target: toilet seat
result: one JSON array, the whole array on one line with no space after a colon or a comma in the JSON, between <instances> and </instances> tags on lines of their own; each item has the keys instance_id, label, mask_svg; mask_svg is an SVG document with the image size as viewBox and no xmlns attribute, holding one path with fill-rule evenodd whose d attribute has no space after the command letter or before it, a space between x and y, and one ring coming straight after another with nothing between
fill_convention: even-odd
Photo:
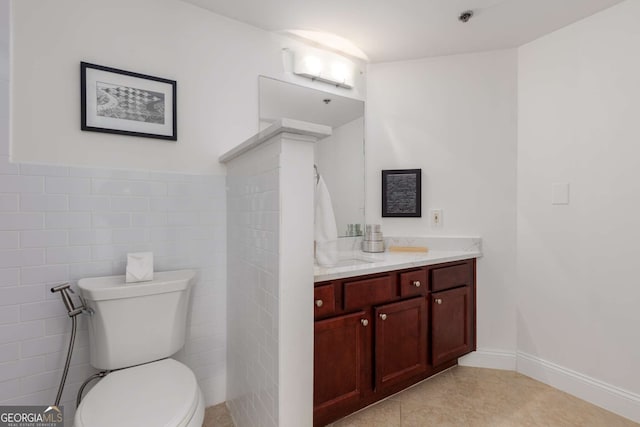
<instances>
[{"instance_id":1,"label":"toilet seat","mask_svg":"<svg viewBox=\"0 0 640 427\"><path fill-rule=\"evenodd\" d=\"M102 379L88 393L76 411L74 423L74 427L156 427L160 426L173 427L188 427L202 424L204 409L202 395L192 371L184 365L172 359L165 359L150 363L113 372Z\"/></svg>"}]
</instances>

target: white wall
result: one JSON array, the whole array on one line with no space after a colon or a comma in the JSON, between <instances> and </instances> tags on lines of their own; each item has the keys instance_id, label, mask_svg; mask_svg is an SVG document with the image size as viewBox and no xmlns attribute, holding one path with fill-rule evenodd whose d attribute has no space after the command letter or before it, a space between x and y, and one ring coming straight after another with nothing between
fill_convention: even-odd
<instances>
[{"instance_id":1,"label":"white wall","mask_svg":"<svg viewBox=\"0 0 640 427\"><path fill-rule=\"evenodd\" d=\"M9 74L10 66L9 62L10 58L9 53L10 34L9 30L10 22L10 18L9 1L3 0L0 3L0 156L9 156Z\"/></svg>"},{"instance_id":2,"label":"white wall","mask_svg":"<svg viewBox=\"0 0 640 427\"><path fill-rule=\"evenodd\" d=\"M347 96L363 97L363 78L358 78L356 90L339 89L292 75L281 49L298 47L302 44L220 16L178 0L66 0L56 1L14 0L13 56L13 124L12 161L106 167L216 173L224 170L217 160L219 155L255 133L258 126L258 74L267 75ZM79 61L84 61L176 80L178 84L178 143L80 131L79 88Z\"/></svg>"},{"instance_id":3,"label":"white wall","mask_svg":"<svg viewBox=\"0 0 640 427\"><path fill-rule=\"evenodd\" d=\"M510 50L484 53L371 65L368 70L367 85L366 148L367 176L367 222L382 223L384 234L388 236L435 235L478 235L482 237L484 257L478 261L478 349L506 351L508 364L513 364L516 341L515 318L515 224L516 182L516 51ZM381 169L421 168L423 173L422 190L422 218L381 218ZM443 208L443 229L430 229L428 214L434 208Z\"/></svg>"},{"instance_id":4,"label":"white wall","mask_svg":"<svg viewBox=\"0 0 640 427\"><path fill-rule=\"evenodd\" d=\"M279 421L278 379L279 298L279 283L278 246L280 226L279 164L280 144L272 143L251 151L227 163L228 178L227 204L228 214L227 238L228 264L228 282L227 305L234 308L228 311L228 344L227 403L237 427L259 425L276 427Z\"/></svg>"},{"instance_id":5,"label":"white wall","mask_svg":"<svg viewBox=\"0 0 640 427\"><path fill-rule=\"evenodd\" d=\"M365 190L364 182L365 178L364 161L364 118L359 118L333 129L332 135L319 141L314 145L315 151L315 161L330 193L337 223L338 235L346 236L347 224L361 224L364 218Z\"/></svg>"},{"instance_id":6,"label":"white wall","mask_svg":"<svg viewBox=\"0 0 640 427\"><path fill-rule=\"evenodd\" d=\"M313 402L314 316L308 308L307 304L311 305L314 297L313 244L314 188L313 177L314 145L318 138L314 136L287 134L282 134L279 176L280 174L280 233L278 242L280 279L279 288L279 313L280 329L278 354L279 364L279 427L301 427L313 425Z\"/></svg>"},{"instance_id":7,"label":"white wall","mask_svg":"<svg viewBox=\"0 0 640 427\"><path fill-rule=\"evenodd\" d=\"M640 421L640 340L638 336L640 292L637 270L639 241L638 210L640 206L640 141L638 127L640 108L640 59L636 53L640 50L640 1L630 0L519 48L519 109L518 200L518 350L537 360L550 362L583 375L581 393L590 387L589 381L603 382L599 386L636 393L628 398L631 406L617 410ZM551 183L570 182L570 205L551 205ZM614 409L611 395L602 391L590 400ZM552 371L541 369L541 376L551 382Z\"/></svg>"},{"instance_id":8,"label":"white wall","mask_svg":"<svg viewBox=\"0 0 640 427\"><path fill-rule=\"evenodd\" d=\"M228 349L227 402L237 427L270 426L311 426L313 421L313 315L307 304L313 300L313 148L316 137L288 134L280 134L228 162L228 289Z\"/></svg>"}]
</instances>

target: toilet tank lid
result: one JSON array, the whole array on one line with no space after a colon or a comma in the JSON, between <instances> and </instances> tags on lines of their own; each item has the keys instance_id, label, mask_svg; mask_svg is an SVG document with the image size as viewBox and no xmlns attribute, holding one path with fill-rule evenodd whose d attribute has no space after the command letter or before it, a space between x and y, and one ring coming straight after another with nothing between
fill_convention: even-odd
<instances>
[{"instance_id":1,"label":"toilet tank lid","mask_svg":"<svg viewBox=\"0 0 640 427\"><path fill-rule=\"evenodd\" d=\"M191 280L195 277L196 273L194 270L179 270L177 271L155 272L153 281L129 283L125 283L125 276L111 276L79 279L78 284L82 297L88 300L95 301L117 299L173 292L184 290L189 286Z\"/></svg>"}]
</instances>

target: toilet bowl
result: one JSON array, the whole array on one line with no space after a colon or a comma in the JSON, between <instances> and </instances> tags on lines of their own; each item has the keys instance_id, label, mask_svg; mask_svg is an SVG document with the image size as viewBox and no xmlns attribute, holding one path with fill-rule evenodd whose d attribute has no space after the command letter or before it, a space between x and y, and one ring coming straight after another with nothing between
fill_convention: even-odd
<instances>
[{"instance_id":1,"label":"toilet bowl","mask_svg":"<svg viewBox=\"0 0 640 427\"><path fill-rule=\"evenodd\" d=\"M124 276L82 279L77 283L89 314L90 362L96 368L105 371L111 371L88 392L77 409L74 420L74 427L201 427L204 417L204 400L194 374L187 366L169 357L185 345L186 319L191 283L196 274L192 270L171 272L157 273L153 281L130 284L125 283Z\"/></svg>"},{"instance_id":2,"label":"toilet bowl","mask_svg":"<svg viewBox=\"0 0 640 427\"><path fill-rule=\"evenodd\" d=\"M113 372L104 378L89 392L76 411L74 427L157 427L161 426L172 427L202 427L204 415L204 404L202 395L192 371L184 365L172 358L154 362Z\"/></svg>"}]
</instances>

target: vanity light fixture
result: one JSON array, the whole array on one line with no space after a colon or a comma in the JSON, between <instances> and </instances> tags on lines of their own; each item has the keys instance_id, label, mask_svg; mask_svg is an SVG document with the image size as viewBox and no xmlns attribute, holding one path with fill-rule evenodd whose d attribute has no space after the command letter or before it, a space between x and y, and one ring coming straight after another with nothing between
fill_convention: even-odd
<instances>
[{"instance_id":1,"label":"vanity light fixture","mask_svg":"<svg viewBox=\"0 0 640 427\"><path fill-rule=\"evenodd\" d=\"M294 56L293 73L297 75L309 78L315 81L319 81L330 84L343 88L350 89L354 87L354 64L348 59L334 53L315 49L307 52L295 51Z\"/></svg>"}]
</instances>

